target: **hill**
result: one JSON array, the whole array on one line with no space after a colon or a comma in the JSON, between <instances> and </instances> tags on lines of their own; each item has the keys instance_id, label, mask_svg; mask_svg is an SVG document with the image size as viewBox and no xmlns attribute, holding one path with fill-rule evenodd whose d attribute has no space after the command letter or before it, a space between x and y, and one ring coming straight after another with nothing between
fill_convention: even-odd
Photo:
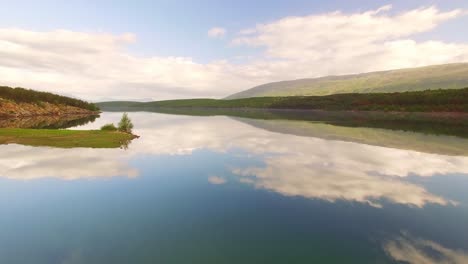
<instances>
[{"instance_id":1,"label":"hill","mask_svg":"<svg viewBox=\"0 0 468 264\"><path fill-rule=\"evenodd\" d=\"M21 88L13 88L5 86L0 86L0 117L24 117L33 116L56 115L83 114L94 114L100 109L94 104L77 99L46 92L37 91Z\"/></svg>"},{"instance_id":2,"label":"hill","mask_svg":"<svg viewBox=\"0 0 468 264\"><path fill-rule=\"evenodd\" d=\"M98 103L98 106L105 110L114 110L118 108L126 111L131 110L148 110L160 108L212 108L210 109L243 108L278 109L307 109L341 111L385 111L408 112L468 112L468 88L463 89L431 90L422 91L397 93L367 93L339 94L324 96L301 96L279 97L258 97L228 100L202 99L171 100L140 103L138 102L106 102Z\"/></svg>"},{"instance_id":3,"label":"hill","mask_svg":"<svg viewBox=\"0 0 468 264\"><path fill-rule=\"evenodd\" d=\"M334 76L278 82L265 84L229 96L225 99L233 99L253 97L280 96L318 96L345 93L378 93L393 92L416 91L431 89L456 89L468 87L468 63L457 63L414 68L367 73L352 75Z\"/></svg>"}]
</instances>

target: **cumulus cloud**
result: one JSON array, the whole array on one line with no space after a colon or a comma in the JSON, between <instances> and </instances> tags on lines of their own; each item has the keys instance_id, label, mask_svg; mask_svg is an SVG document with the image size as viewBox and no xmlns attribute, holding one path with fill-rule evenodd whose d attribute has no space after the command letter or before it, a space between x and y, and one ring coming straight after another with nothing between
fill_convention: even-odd
<instances>
[{"instance_id":1,"label":"cumulus cloud","mask_svg":"<svg viewBox=\"0 0 468 264\"><path fill-rule=\"evenodd\" d=\"M214 38L219 38L224 37L227 31L225 28L217 27L212 27L208 32L208 36Z\"/></svg>"},{"instance_id":2,"label":"cumulus cloud","mask_svg":"<svg viewBox=\"0 0 468 264\"><path fill-rule=\"evenodd\" d=\"M224 61L220 61L204 64L194 62L191 58L181 57L139 57L129 54L125 49L127 45L135 41L135 37L131 34L117 35L94 33L83 33L61 30L46 32L35 32L18 29L0 29L0 77L3 84L14 86L22 86L73 95L90 99L97 99L105 97L124 98L139 96L157 99L164 99L176 97L188 97L221 96L227 94L229 90L239 84L239 78L235 72L240 71ZM251 82L245 79L244 84Z\"/></svg>"},{"instance_id":3,"label":"cumulus cloud","mask_svg":"<svg viewBox=\"0 0 468 264\"><path fill-rule=\"evenodd\" d=\"M288 17L270 23L258 25L254 28L243 30L238 38L232 40L235 44L266 48L266 56L275 61L268 64L268 69L273 73L284 71L288 68L295 73L285 77L291 78L321 76L329 74L340 74L355 73L398 68L421 66L451 62L459 62L468 60L468 45L464 43L460 44L437 41L415 41L412 37L419 33L431 31L437 26L446 21L459 17L464 14L463 10L455 10L443 12L434 7L422 8L391 15L386 13L392 6L385 6L379 9L360 13L345 14L339 11L335 12L301 17Z\"/></svg>"},{"instance_id":4,"label":"cumulus cloud","mask_svg":"<svg viewBox=\"0 0 468 264\"><path fill-rule=\"evenodd\" d=\"M468 61L468 43L449 43L442 40L415 40L414 35L433 30L443 22L455 19L465 14L464 10L441 11L435 7L420 8L389 15L390 5L375 10L353 13L335 12L298 17L288 17L243 30L232 42L239 45L264 49L264 53L241 65L227 60L199 63L188 57L136 56L127 51L127 47L137 41L137 37L129 32L121 35L63 30L41 32L12 28L0 28L0 77L4 85L21 86L73 95L87 99L113 98L118 99L135 98L135 94L142 98L162 99L196 97L220 97L271 81L322 76L330 74L343 74L456 62ZM227 29L216 27L208 31L209 37L224 37Z\"/></svg>"}]
</instances>

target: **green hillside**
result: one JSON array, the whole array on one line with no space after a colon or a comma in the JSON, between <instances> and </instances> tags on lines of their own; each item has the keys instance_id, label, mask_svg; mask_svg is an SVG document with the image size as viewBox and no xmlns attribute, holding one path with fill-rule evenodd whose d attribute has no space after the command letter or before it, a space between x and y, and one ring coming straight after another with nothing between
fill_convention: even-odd
<instances>
[{"instance_id":1,"label":"green hillside","mask_svg":"<svg viewBox=\"0 0 468 264\"><path fill-rule=\"evenodd\" d=\"M59 95L47 92L37 91L18 87L14 88L6 86L0 86L0 98L12 101L18 103L28 103L41 104L45 103L56 104L60 104L68 106L75 107L92 111L96 111L100 109L98 109L95 104L89 103L85 101L74 98Z\"/></svg>"},{"instance_id":2,"label":"green hillside","mask_svg":"<svg viewBox=\"0 0 468 264\"><path fill-rule=\"evenodd\" d=\"M468 87L468 63L438 65L425 67L366 73L354 75L334 76L278 82L266 84L252 88L248 90L228 96L226 99L232 99L254 97L279 96L316 96L346 93L374 93L416 91L431 89L456 89Z\"/></svg>"},{"instance_id":3,"label":"green hillside","mask_svg":"<svg viewBox=\"0 0 468 264\"><path fill-rule=\"evenodd\" d=\"M227 100L203 99L170 100L141 103L137 102L108 102L98 103L99 107L104 110L112 110L118 108L128 111L132 109L148 110L160 108L213 108L211 109L242 108L279 109L311 109L320 110L343 111L353 110L360 111L386 111L409 112L468 112L468 88L462 89L430 90L398 93L363 93L339 94L324 96L301 96L279 97L259 97Z\"/></svg>"}]
</instances>

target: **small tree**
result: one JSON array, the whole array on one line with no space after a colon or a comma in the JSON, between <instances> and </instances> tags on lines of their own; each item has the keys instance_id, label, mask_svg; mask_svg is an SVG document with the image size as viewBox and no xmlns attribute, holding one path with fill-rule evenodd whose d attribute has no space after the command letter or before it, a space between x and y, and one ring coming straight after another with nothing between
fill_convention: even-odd
<instances>
[{"instance_id":1,"label":"small tree","mask_svg":"<svg viewBox=\"0 0 468 264\"><path fill-rule=\"evenodd\" d=\"M118 124L118 130L122 132L128 133L132 133L132 131L133 127L134 127L132 122L128 116L128 114L126 113L124 113L119 123Z\"/></svg>"}]
</instances>

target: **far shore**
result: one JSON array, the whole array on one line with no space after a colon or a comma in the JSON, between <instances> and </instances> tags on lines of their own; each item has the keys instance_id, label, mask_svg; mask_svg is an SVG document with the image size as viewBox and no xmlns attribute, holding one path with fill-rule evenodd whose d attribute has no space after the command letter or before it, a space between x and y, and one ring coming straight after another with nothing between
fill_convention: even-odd
<instances>
[{"instance_id":1,"label":"far shore","mask_svg":"<svg viewBox=\"0 0 468 264\"><path fill-rule=\"evenodd\" d=\"M189 108L228 109L240 109L251 108L255 109L316 110L339 111L371 111L394 112L452 112L456 113L463 112L468 113L468 88L462 89L430 90L410 92L388 93L360 93L338 94L323 96L298 96L276 97L253 97L238 99L188 99L145 102L118 101L97 103L101 110L105 110L114 108L131 109L143 109L178 108L184 109Z\"/></svg>"}]
</instances>

